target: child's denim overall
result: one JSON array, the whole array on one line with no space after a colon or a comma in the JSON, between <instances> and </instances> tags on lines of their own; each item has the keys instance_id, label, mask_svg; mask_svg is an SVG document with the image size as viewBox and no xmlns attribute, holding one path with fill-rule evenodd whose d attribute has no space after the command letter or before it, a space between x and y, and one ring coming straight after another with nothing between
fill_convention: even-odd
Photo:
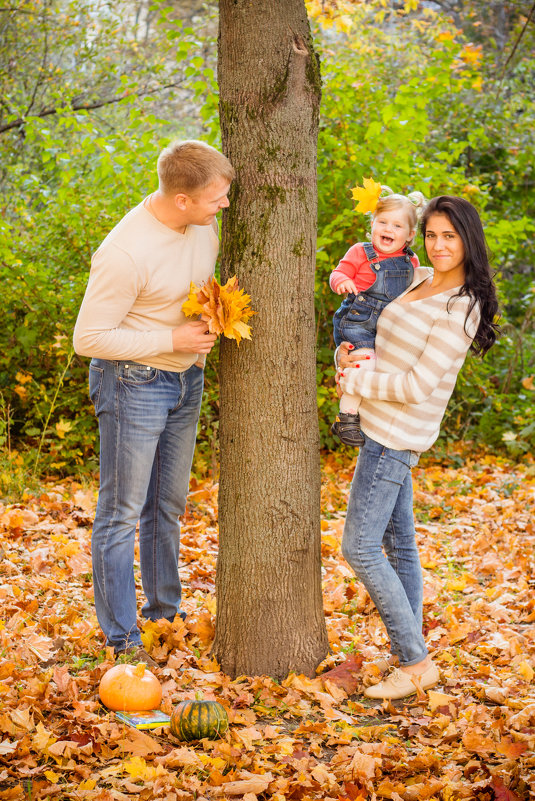
<instances>
[{"instance_id":1,"label":"child's denim overall","mask_svg":"<svg viewBox=\"0 0 535 801\"><path fill-rule=\"evenodd\" d=\"M355 348L374 348L378 316L386 306L409 286L413 280L414 270L411 260L414 253L407 245L404 250L405 255L389 258L379 259L371 243L363 243L366 256L375 274L375 282L367 289L356 294L350 293L343 301L333 318L335 344L338 346L344 341L350 342Z\"/></svg>"}]
</instances>

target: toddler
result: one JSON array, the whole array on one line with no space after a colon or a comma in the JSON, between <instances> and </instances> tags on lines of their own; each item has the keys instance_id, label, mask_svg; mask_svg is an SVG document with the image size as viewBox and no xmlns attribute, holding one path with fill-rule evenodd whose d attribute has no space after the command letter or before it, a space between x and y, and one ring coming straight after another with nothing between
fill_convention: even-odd
<instances>
[{"instance_id":1,"label":"toddler","mask_svg":"<svg viewBox=\"0 0 535 801\"><path fill-rule=\"evenodd\" d=\"M425 203L424 196L418 191L408 195L392 194L379 198L372 216L371 243L357 243L351 247L330 276L330 286L338 294L348 294L334 315L334 340L337 347L344 341L350 343L361 358L356 367L363 369L375 369L375 355L374 348L377 320L385 306L409 287L413 279L414 269L419 266L419 260L410 247L416 233L418 220ZM359 446L364 442L358 411L360 400L357 396L342 394L340 401L340 411L331 428L332 433L346 445Z\"/></svg>"}]
</instances>

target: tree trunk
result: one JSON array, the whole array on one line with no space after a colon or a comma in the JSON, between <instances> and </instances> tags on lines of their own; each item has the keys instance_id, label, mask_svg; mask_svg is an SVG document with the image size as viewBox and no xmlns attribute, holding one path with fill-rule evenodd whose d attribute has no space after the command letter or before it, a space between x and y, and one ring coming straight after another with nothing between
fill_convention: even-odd
<instances>
[{"instance_id":1,"label":"tree trunk","mask_svg":"<svg viewBox=\"0 0 535 801\"><path fill-rule=\"evenodd\" d=\"M252 342L221 341L220 372L220 435L221 463L219 501L220 542L216 584L217 600L216 633L213 652L226 674L267 675L281 679L293 670L311 675L328 650L321 590L320 533L320 473L315 372L314 283L317 193L316 188L316 153L321 81L303 0L220 0L219 64L220 114L224 151L237 171L222 229L222 279L237 273L240 285L251 295L254 310Z\"/></svg>"}]
</instances>

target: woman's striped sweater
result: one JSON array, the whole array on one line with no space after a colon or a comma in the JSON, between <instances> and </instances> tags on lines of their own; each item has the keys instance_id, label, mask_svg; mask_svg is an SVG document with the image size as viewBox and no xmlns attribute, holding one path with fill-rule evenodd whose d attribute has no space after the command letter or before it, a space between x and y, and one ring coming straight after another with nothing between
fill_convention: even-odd
<instances>
[{"instance_id":1,"label":"woman's striped sweater","mask_svg":"<svg viewBox=\"0 0 535 801\"><path fill-rule=\"evenodd\" d=\"M345 368L339 383L343 391L361 397L360 413L362 430L371 438L392 449L422 452L429 448L438 437L441 422L458 375L479 324L479 312L477 303L464 327L470 298L464 296L452 299L447 309L447 302L458 292L458 287L427 298L401 303L399 299L429 276L428 268L419 268L409 289L388 305L379 317L375 347L377 356L376 372Z\"/></svg>"}]
</instances>

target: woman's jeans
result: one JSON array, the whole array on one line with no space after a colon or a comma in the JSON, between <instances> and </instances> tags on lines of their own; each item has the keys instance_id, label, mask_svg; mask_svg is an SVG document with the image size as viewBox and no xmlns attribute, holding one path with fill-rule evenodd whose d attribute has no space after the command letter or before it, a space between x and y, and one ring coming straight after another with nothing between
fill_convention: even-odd
<instances>
[{"instance_id":1,"label":"woman's jeans","mask_svg":"<svg viewBox=\"0 0 535 801\"><path fill-rule=\"evenodd\" d=\"M136 620L136 595L133 569L136 526L139 520L140 565L143 588L147 600L142 609L144 617L155 620L161 618L173 619L180 608L181 590L178 568L180 530L178 517L184 513L203 386L203 370L195 365L181 373L160 370L133 362L92 359L90 366L90 395L99 422L100 440L100 488L92 535L93 578L96 613L108 643L117 651L142 644Z\"/></svg>"},{"instance_id":2,"label":"woman's jeans","mask_svg":"<svg viewBox=\"0 0 535 801\"><path fill-rule=\"evenodd\" d=\"M411 665L422 661L428 653L422 633L423 595L422 572L415 540L411 467L417 463L418 455L409 450L399 451L388 448L365 436L365 444L361 447L351 488L342 543L343 555L367 589L387 629L392 653L398 657L401 665Z\"/></svg>"}]
</instances>

